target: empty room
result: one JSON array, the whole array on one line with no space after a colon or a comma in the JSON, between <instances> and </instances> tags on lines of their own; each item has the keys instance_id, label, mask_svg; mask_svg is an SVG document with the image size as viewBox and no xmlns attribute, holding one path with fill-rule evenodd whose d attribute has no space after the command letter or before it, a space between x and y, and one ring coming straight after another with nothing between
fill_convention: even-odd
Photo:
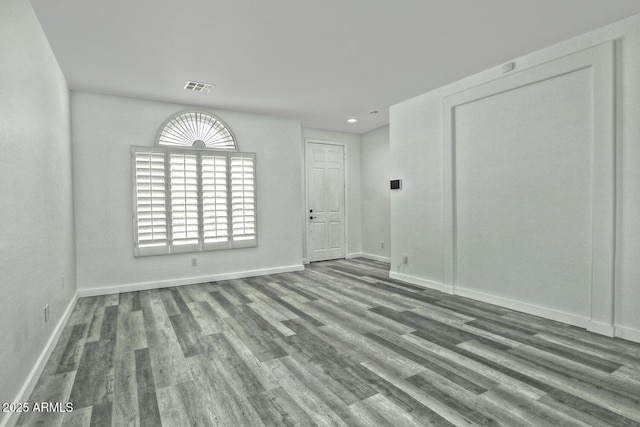
<instances>
[{"instance_id":1,"label":"empty room","mask_svg":"<svg viewBox=\"0 0 640 427\"><path fill-rule=\"evenodd\" d=\"M0 427L41 426L640 426L640 0L270 0L96 1L0 0Z\"/></svg>"}]
</instances>

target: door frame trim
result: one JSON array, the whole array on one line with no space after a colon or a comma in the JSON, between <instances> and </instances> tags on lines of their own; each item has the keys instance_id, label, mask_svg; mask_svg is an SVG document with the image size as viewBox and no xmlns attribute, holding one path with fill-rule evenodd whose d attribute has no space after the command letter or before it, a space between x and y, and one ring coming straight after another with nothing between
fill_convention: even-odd
<instances>
[{"instance_id":1,"label":"door frame trim","mask_svg":"<svg viewBox=\"0 0 640 427\"><path fill-rule=\"evenodd\" d=\"M303 175L304 201L303 222L304 226L303 241L303 264L310 264L308 252L309 250L309 220L308 222L309 206L308 175L307 158L308 148L310 143L339 146L343 147L344 175L344 235L345 257L346 259L349 253L349 235L348 231L349 229L347 196L348 184L348 145L346 142L323 140L312 138L305 138L303 150Z\"/></svg>"}]
</instances>

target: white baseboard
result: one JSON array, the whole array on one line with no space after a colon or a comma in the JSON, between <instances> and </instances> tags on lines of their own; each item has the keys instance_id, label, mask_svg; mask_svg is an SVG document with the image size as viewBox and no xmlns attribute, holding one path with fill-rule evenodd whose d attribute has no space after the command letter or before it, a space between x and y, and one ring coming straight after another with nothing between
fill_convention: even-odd
<instances>
[{"instance_id":1,"label":"white baseboard","mask_svg":"<svg viewBox=\"0 0 640 427\"><path fill-rule=\"evenodd\" d=\"M402 281L428 289L431 289L443 292L449 294L453 294L453 287L445 285L441 283L428 280L404 274L391 271L388 276L393 279Z\"/></svg>"},{"instance_id":2,"label":"white baseboard","mask_svg":"<svg viewBox=\"0 0 640 427\"><path fill-rule=\"evenodd\" d=\"M461 296L507 308L529 314L546 318L552 320L561 322L586 329L591 322L588 318L581 316L556 310L527 303L467 289L462 289L458 287L455 291L456 294Z\"/></svg>"},{"instance_id":3,"label":"white baseboard","mask_svg":"<svg viewBox=\"0 0 640 427\"><path fill-rule=\"evenodd\" d=\"M614 326L590 320L586 325L586 329L591 332L610 337L614 337L615 333L615 328Z\"/></svg>"},{"instance_id":4,"label":"white baseboard","mask_svg":"<svg viewBox=\"0 0 640 427\"><path fill-rule=\"evenodd\" d=\"M64 312L61 318L55 327L48 341L22 387L13 402L27 402L37 383L52 353L55 348L62 333L74 309L79 296L76 292ZM12 427L17 423L20 413L14 412L9 412L4 419L0 423L0 427Z\"/></svg>"},{"instance_id":5,"label":"white baseboard","mask_svg":"<svg viewBox=\"0 0 640 427\"><path fill-rule=\"evenodd\" d=\"M355 258L364 258L389 263L391 258L378 255L360 252L361 253L354 253L348 254L346 258L348 259Z\"/></svg>"},{"instance_id":6,"label":"white baseboard","mask_svg":"<svg viewBox=\"0 0 640 427\"><path fill-rule=\"evenodd\" d=\"M638 343L640 343L640 330L638 329L631 328L620 326L616 326L614 335L619 338Z\"/></svg>"},{"instance_id":7,"label":"white baseboard","mask_svg":"<svg viewBox=\"0 0 640 427\"><path fill-rule=\"evenodd\" d=\"M464 297L530 314L565 323L584 328L587 328L590 322L587 318L547 308L492 295L467 289L462 289L458 287L454 291L453 287L439 283L395 272L390 272L390 278L399 280L419 286L444 292L450 294L455 294ZM598 331L593 332L603 333ZM611 335L604 333L604 335Z\"/></svg>"},{"instance_id":8,"label":"white baseboard","mask_svg":"<svg viewBox=\"0 0 640 427\"><path fill-rule=\"evenodd\" d=\"M115 285L78 290L78 297L86 297L138 291L153 289L202 283L251 277L275 274L304 270L304 264L295 265L239 272L225 273L214 275L193 277L181 279L175 279L120 285Z\"/></svg>"}]
</instances>

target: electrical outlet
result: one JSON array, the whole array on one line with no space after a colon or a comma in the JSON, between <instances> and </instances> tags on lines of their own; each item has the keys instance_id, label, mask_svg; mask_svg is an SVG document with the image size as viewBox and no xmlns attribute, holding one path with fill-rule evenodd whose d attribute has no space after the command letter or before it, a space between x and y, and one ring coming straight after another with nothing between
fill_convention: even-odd
<instances>
[{"instance_id":1,"label":"electrical outlet","mask_svg":"<svg viewBox=\"0 0 640 427\"><path fill-rule=\"evenodd\" d=\"M196 266L198 265L198 261L197 257L193 257L191 260L191 264L192 266Z\"/></svg>"},{"instance_id":2,"label":"electrical outlet","mask_svg":"<svg viewBox=\"0 0 640 427\"><path fill-rule=\"evenodd\" d=\"M50 313L49 312L49 306L47 303L44 307L44 320L46 324L48 322Z\"/></svg>"},{"instance_id":3,"label":"electrical outlet","mask_svg":"<svg viewBox=\"0 0 640 427\"><path fill-rule=\"evenodd\" d=\"M384 248L385 247L385 243L383 240L381 243L381 248Z\"/></svg>"},{"instance_id":4,"label":"electrical outlet","mask_svg":"<svg viewBox=\"0 0 640 427\"><path fill-rule=\"evenodd\" d=\"M405 254L402 258L403 265L404 264L408 264L408 256L406 255Z\"/></svg>"}]
</instances>

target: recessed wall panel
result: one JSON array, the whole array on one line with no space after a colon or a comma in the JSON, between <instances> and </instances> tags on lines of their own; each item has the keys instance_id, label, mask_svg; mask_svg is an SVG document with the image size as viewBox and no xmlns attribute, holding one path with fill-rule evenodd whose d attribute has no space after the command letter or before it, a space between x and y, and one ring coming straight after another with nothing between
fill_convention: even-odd
<instances>
[{"instance_id":1,"label":"recessed wall panel","mask_svg":"<svg viewBox=\"0 0 640 427\"><path fill-rule=\"evenodd\" d=\"M456 286L587 317L590 308L591 254L591 167L593 148L593 86L591 69L585 68L488 96L454 107L453 116L455 138L456 278Z\"/></svg>"}]
</instances>

